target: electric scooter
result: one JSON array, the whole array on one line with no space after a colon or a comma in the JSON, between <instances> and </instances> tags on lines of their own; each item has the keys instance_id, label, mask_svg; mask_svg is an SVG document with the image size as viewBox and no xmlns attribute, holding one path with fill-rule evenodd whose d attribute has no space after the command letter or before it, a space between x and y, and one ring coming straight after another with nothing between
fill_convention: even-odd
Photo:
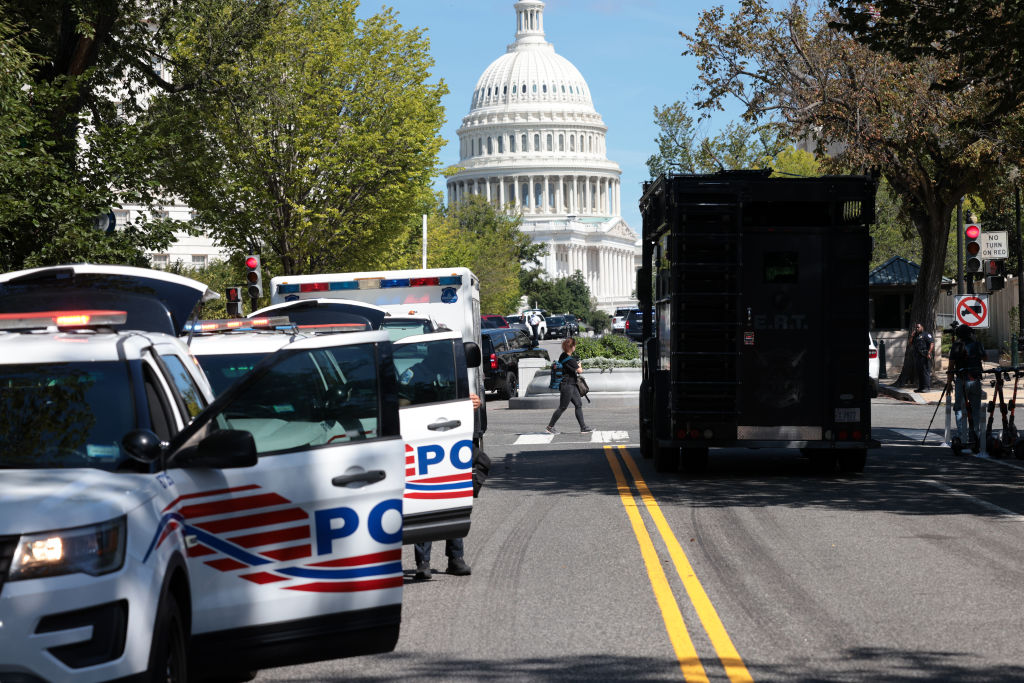
<instances>
[{"instance_id":1,"label":"electric scooter","mask_svg":"<svg viewBox=\"0 0 1024 683\"><path fill-rule=\"evenodd\" d=\"M1007 416L1007 408L1003 394L1004 378L1006 374L1007 368L998 367L992 370L996 378L989 385L994 387L992 398L988 405L988 417L986 433L986 451L993 458L1003 458L1007 455L1002 438L994 438L992 431L996 402L997 398L1000 410L1002 426L1001 435L1008 435L1009 428Z\"/></svg>"},{"instance_id":2,"label":"electric scooter","mask_svg":"<svg viewBox=\"0 0 1024 683\"><path fill-rule=\"evenodd\" d=\"M1017 459L1024 459L1024 439L1021 438L1015 425L1015 410L1018 387L1021 376L1024 376L1024 370L1019 366L1012 368L1014 375L1014 383L1013 394L1009 404L1009 417L1008 426L1004 431L1002 437L1004 448L1008 454L1012 452Z\"/></svg>"}]
</instances>

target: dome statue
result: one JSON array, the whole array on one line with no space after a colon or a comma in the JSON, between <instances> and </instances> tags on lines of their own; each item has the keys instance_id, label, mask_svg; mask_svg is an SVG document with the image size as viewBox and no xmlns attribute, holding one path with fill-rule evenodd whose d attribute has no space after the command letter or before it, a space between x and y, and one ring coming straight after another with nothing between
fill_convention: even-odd
<instances>
[{"instance_id":1,"label":"dome statue","mask_svg":"<svg viewBox=\"0 0 1024 683\"><path fill-rule=\"evenodd\" d=\"M460 143L459 170L447 179L450 205L469 195L483 195L491 202L522 214L522 229L535 242L548 246L542 264L548 278L566 277L580 270L603 311L635 304L635 262L639 252L639 238L621 217L620 167L606 157L605 137L608 129L594 107L589 88L580 71L544 38L544 0L518 0L514 5L516 20L515 41L483 71L474 89L469 110L457 132Z\"/></svg>"}]
</instances>

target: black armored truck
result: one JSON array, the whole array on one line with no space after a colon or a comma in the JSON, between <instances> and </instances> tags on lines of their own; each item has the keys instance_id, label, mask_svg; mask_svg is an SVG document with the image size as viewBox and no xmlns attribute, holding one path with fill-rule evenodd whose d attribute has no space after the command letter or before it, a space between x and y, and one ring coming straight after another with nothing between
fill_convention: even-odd
<instances>
[{"instance_id":1,"label":"black armored truck","mask_svg":"<svg viewBox=\"0 0 1024 683\"><path fill-rule=\"evenodd\" d=\"M872 447L867 355L863 353L869 325L867 279L871 248L869 225L874 222L876 181L867 176L832 176L809 178L772 178L769 171L733 171L714 174L663 176L645 184L642 199L642 264L638 274L639 309L656 313L644 317L642 330L643 374L640 396L641 451L661 471L700 471L708 464L709 448L799 448L825 470L863 471L867 449Z\"/></svg>"}]
</instances>

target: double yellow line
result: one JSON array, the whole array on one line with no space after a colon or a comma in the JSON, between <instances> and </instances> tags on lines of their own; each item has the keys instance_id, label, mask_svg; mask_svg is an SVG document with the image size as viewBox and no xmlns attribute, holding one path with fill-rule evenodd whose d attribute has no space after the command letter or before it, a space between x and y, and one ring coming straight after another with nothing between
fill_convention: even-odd
<instances>
[{"instance_id":1,"label":"double yellow line","mask_svg":"<svg viewBox=\"0 0 1024 683\"><path fill-rule=\"evenodd\" d=\"M735 648L711 602L696 576L687 557L641 475L634 460L624 446L617 446L618 454L628 469L638 493L635 498L616 454L616 447L605 445L605 454L615 477L619 494L638 541L655 596L662 614L668 634L686 681L708 681L707 674L693 644L681 612L640 512L637 497L642 501L660 534L693 606L731 683L752 682L752 678Z\"/></svg>"}]
</instances>

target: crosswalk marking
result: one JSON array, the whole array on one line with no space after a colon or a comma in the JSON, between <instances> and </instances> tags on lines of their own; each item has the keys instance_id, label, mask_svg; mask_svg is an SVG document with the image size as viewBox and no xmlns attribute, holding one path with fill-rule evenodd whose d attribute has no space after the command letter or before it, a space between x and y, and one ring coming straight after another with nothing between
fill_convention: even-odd
<instances>
[{"instance_id":1,"label":"crosswalk marking","mask_svg":"<svg viewBox=\"0 0 1024 683\"><path fill-rule=\"evenodd\" d=\"M553 440L555 435L544 433L539 434L520 434L513 445L525 445L548 444Z\"/></svg>"},{"instance_id":2,"label":"crosswalk marking","mask_svg":"<svg viewBox=\"0 0 1024 683\"><path fill-rule=\"evenodd\" d=\"M628 431L623 430L621 431L594 431L591 435L591 442L598 443L609 443L628 440Z\"/></svg>"}]
</instances>

